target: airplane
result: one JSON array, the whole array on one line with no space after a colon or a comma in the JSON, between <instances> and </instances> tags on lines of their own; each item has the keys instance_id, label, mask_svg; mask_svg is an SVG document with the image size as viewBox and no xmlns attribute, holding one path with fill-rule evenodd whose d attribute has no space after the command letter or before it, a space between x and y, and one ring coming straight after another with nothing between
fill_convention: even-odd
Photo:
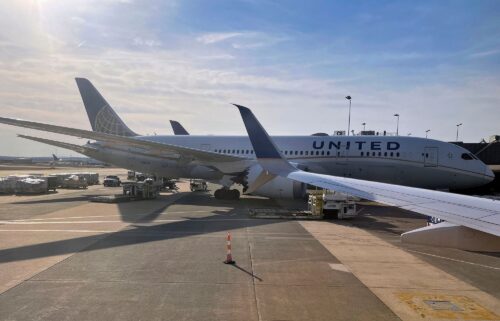
<instances>
[{"instance_id":1,"label":"airplane","mask_svg":"<svg viewBox=\"0 0 500 321\"><path fill-rule=\"evenodd\" d=\"M246 192L251 193L277 177L288 179L293 181L343 193L376 202L409 210L421 214L438 218L445 221L432 226L419 229L406 233L411 234L421 234L420 241L447 246L454 245L459 248L492 251L500 251L500 201L482 198L417 188L330 175L307 172L302 170L286 158L272 137L268 135L266 131L249 108L240 105L234 104L238 109L242 118L258 162L262 169L261 173ZM440 233L439 240L425 240L430 236L434 236Z\"/></svg>"},{"instance_id":2,"label":"airplane","mask_svg":"<svg viewBox=\"0 0 500 321\"><path fill-rule=\"evenodd\" d=\"M75 151L95 159L121 167L141 172L152 173L159 177L180 178L197 178L215 182L223 186L215 192L215 197L222 199L238 199L241 193L236 189L230 189L233 184L242 185L244 193L259 176L262 170L255 157L254 150L248 136L209 136L187 135L165 136L140 136L129 128L119 117L103 97L87 79L77 78L77 84L89 117L92 131L0 117L0 123L95 140L82 146L32 136L18 135L20 137ZM495 179L491 169L465 149L456 145L436 140L413 137L391 136L274 136L274 140L286 159L303 170L316 173L432 189L455 189L470 188L483 185ZM276 176L274 179L254 190L252 194L273 198L304 198L306 191L306 185Z\"/></svg>"}]
</instances>

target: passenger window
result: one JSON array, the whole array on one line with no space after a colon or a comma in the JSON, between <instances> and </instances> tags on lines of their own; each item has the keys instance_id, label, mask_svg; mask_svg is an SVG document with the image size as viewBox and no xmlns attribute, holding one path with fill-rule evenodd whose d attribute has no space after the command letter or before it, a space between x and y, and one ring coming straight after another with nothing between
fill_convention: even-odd
<instances>
[{"instance_id":1,"label":"passenger window","mask_svg":"<svg viewBox=\"0 0 500 321\"><path fill-rule=\"evenodd\" d=\"M464 153L461 155L462 159L467 160L471 160L473 159L470 154L466 153Z\"/></svg>"},{"instance_id":2,"label":"passenger window","mask_svg":"<svg viewBox=\"0 0 500 321\"><path fill-rule=\"evenodd\" d=\"M387 152L384 152L384 156L387 156Z\"/></svg>"},{"instance_id":3,"label":"passenger window","mask_svg":"<svg viewBox=\"0 0 500 321\"><path fill-rule=\"evenodd\" d=\"M285 151L285 155L289 154L287 153L289 152Z\"/></svg>"},{"instance_id":4,"label":"passenger window","mask_svg":"<svg viewBox=\"0 0 500 321\"><path fill-rule=\"evenodd\" d=\"M321 151L321 155L324 155L324 151Z\"/></svg>"},{"instance_id":5,"label":"passenger window","mask_svg":"<svg viewBox=\"0 0 500 321\"><path fill-rule=\"evenodd\" d=\"M295 151L295 155L298 155L298 151Z\"/></svg>"},{"instance_id":6,"label":"passenger window","mask_svg":"<svg viewBox=\"0 0 500 321\"><path fill-rule=\"evenodd\" d=\"M330 155L330 151L327 151L327 155Z\"/></svg>"},{"instance_id":7,"label":"passenger window","mask_svg":"<svg viewBox=\"0 0 500 321\"><path fill-rule=\"evenodd\" d=\"M378 156L381 156L381 152L378 152Z\"/></svg>"},{"instance_id":8,"label":"passenger window","mask_svg":"<svg viewBox=\"0 0 500 321\"><path fill-rule=\"evenodd\" d=\"M362 151L360 156L364 156L364 151L363 153Z\"/></svg>"},{"instance_id":9,"label":"passenger window","mask_svg":"<svg viewBox=\"0 0 500 321\"><path fill-rule=\"evenodd\" d=\"M374 152L372 152L372 156L376 156L376 153Z\"/></svg>"},{"instance_id":10,"label":"passenger window","mask_svg":"<svg viewBox=\"0 0 500 321\"><path fill-rule=\"evenodd\" d=\"M307 156L308 155L308 151L305 151L305 155Z\"/></svg>"},{"instance_id":11,"label":"passenger window","mask_svg":"<svg viewBox=\"0 0 500 321\"><path fill-rule=\"evenodd\" d=\"M235 150L232 150L232 153L235 154Z\"/></svg>"},{"instance_id":12,"label":"passenger window","mask_svg":"<svg viewBox=\"0 0 500 321\"><path fill-rule=\"evenodd\" d=\"M400 157L400 153L398 151L396 154L397 157Z\"/></svg>"},{"instance_id":13,"label":"passenger window","mask_svg":"<svg viewBox=\"0 0 500 321\"><path fill-rule=\"evenodd\" d=\"M316 151L316 155L319 155L319 151Z\"/></svg>"},{"instance_id":14,"label":"passenger window","mask_svg":"<svg viewBox=\"0 0 500 321\"><path fill-rule=\"evenodd\" d=\"M223 153L226 153L226 150L223 150Z\"/></svg>"},{"instance_id":15,"label":"passenger window","mask_svg":"<svg viewBox=\"0 0 500 321\"><path fill-rule=\"evenodd\" d=\"M393 151L392 153L391 151L390 156L393 157L394 155Z\"/></svg>"},{"instance_id":16,"label":"passenger window","mask_svg":"<svg viewBox=\"0 0 500 321\"><path fill-rule=\"evenodd\" d=\"M300 155L303 155L303 151L300 151Z\"/></svg>"}]
</instances>

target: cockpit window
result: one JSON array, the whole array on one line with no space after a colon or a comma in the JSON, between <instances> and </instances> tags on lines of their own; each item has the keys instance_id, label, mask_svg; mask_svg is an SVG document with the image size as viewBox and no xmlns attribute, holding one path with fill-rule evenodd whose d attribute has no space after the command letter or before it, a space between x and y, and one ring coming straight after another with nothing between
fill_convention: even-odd
<instances>
[{"instance_id":1,"label":"cockpit window","mask_svg":"<svg viewBox=\"0 0 500 321\"><path fill-rule=\"evenodd\" d=\"M461 156L462 159L467 160L473 160L474 158L468 153L463 153Z\"/></svg>"}]
</instances>

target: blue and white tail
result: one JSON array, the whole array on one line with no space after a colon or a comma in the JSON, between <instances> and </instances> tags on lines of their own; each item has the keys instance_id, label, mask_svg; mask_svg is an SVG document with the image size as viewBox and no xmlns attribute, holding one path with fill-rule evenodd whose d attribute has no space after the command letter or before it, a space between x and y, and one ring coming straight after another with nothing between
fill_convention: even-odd
<instances>
[{"instance_id":1,"label":"blue and white tail","mask_svg":"<svg viewBox=\"0 0 500 321\"><path fill-rule=\"evenodd\" d=\"M116 113L92 84L90 81L84 78L75 78L79 90L88 116L92 127L93 131L110 134L121 136L139 136L129 128Z\"/></svg>"},{"instance_id":2,"label":"blue and white tail","mask_svg":"<svg viewBox=\"0 0 500 321\"><path fill-rule=\"evenodd\" d=\"M174 135L189 135L189 133L179 122L174 120L170 120L171 125L174 133Z\"/></svg>"}]
</instances>

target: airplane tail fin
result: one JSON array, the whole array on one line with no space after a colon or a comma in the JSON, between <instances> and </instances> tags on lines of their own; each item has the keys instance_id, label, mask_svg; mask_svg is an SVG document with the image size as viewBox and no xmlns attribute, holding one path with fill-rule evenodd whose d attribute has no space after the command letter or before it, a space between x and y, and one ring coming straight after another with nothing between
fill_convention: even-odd
<instances>
[{"instance_id":1,"label":"airplane tail fin","mask_svg":"<svg viewBox=\"0 0 500 321\"><path fill-rule=\"evenodd\" d=\"M52 154L53 160L57 162L57 161L61 160L54 154Z\"/></svg>"},{"instance_id":2,"label":"airplane tail fin","mask_svg":"<svg viewBox=\"0 0 500 321\"><path fill-rule=\"evenodd\" d=\"M174 132L174 135L189 135L189 133L179 122L174 120L170 120L171 125Z\"/></svg>"},{"instance_id":3,"label":"airplane tail fin","mask_svg":"<svg viewBox=\"0 0 500 321\"><path fill-rule=\"evenodd\" d=\"M111 107L90 81L84 78L75 78L79 90L88 116L93 130L98 132L122 136L139 136L129 128L128 128L122 120Z\"/></svg>"}]
</instances>

